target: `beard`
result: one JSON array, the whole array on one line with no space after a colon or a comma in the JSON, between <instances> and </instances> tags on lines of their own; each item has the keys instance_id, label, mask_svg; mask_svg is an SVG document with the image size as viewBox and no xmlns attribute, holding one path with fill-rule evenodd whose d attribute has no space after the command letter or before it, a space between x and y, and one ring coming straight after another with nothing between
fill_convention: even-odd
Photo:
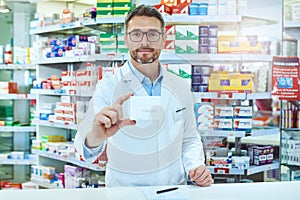
<instances>
[{"instance_id":1,"label":"beard","mask_svg":"<svg viewBox=\"0 0 300 200\"><path fill-rule=\"evenodd\" d=\"M147 47L143 48L139 48L135 50L130 51L130 55L133 60L140 64L150 64L154 62L159 58L161 50L160 49L156 49Z\"/></svg>"}]
</instances>

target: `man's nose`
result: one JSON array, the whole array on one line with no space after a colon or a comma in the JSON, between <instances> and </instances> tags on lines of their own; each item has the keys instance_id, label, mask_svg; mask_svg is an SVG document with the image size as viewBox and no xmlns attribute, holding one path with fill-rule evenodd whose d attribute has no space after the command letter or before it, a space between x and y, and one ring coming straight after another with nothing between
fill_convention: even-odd
<instances>
[{"instance_id":1,"label":"man's nose","mask_svg":"<svg viewBox=\"0 0 300 200\"><path fill-rule=\"evenodd\" d=\"M141 41L143 45L148 44L149 44L148 38L147 37L147 33L143 33L142 40L143 41Z\"/></svg>"}]
</instances>

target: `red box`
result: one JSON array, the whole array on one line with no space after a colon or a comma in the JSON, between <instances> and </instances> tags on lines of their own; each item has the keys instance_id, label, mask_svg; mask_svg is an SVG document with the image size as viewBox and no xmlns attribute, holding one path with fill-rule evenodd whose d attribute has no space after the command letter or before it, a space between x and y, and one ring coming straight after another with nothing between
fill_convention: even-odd
<instances>
[{"instance_id":1,"label":"red box","mask_svg":"<svg viewBox=\"0 0 300 200\"><path fill-rule=\"evenodd\" d=\"M173 6L172 9L172 15L176 14L176 15L180 14L181 15L189 15L189 4L180 4L176 6Z\"/></svg>"},{"instance_id":2,"label":"red box","mask_svg":"<svg viewBox=\"0 0 300 200\"><path fill-rule=\"evenodd\" d=\"M165 13L171 15L172 15L172 7L162 4L157 4L152 6L154 7L161 13Z\"/></svg>"},{"instance_id":3,"label":"red box","mask_svg":"<svg viewBox=\"0 0 300 200\"><path fill-rule=\"evenodd\" d=\"M9 88L8 86L9 90L9 93L12 94L12 93L17 94L18 92L18 83L14 82L9 82Z\"/></svg>"}]
</instances>

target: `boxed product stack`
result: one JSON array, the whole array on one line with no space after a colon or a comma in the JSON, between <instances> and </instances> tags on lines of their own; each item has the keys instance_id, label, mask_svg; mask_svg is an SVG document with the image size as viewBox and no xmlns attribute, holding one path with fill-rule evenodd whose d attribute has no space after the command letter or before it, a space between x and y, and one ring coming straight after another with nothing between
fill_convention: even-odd
<instances>
[{"instance_id":1,"label":"boxed product stack","mask_svg":"<svg viewBox=\"0 0 300 200\"><path fill-rule=\"evenodd\" d=\"M108 33L101 33L100 36L100 53L103 54L115 54L117 51L117 36L116 34Z\"/></svg>"},{"instance_id":2,"label":"boxed product stack","mask_svg":"<svg viewBox=\"0 0 300 200\"><path fill-rule=\"evenodd\" d=\"M258 166L263 165L270 164L273 162L274 154L274 150L272 146L266 145L268 146L250 146L248 149L251 164L258 165Z\"/></svg>"},{"instance_id":3,"label":"boxed product stack","mask_svg":"<svg viewBox=\"0 0 300 200\"><path fill-rule=\"evenodd\" d=\"M262 42L257 40L259 39L257 35L219 35L218 38L218 53L223 54L246 53L244 54L261 54L264 52L262 46ZM264 48L269 48L265 46L264 44Z\"/></svg>"},{"instance_id":4,"label":"boxed product stack","mask_svg":"<svg viewBox=\"0 0 300 200\"><path fill-rule=\"evenodd\" d=\"M204 131L213 129L214 117L214 106L210 103L196 103L194 109L195 107L195 111L197 127L198 131Z\"/></svg>"},{"instance_id":5,"label":"boxed product stack","mask_svg":"<svg viewBox=\"0 0 300 200\"><path fill-rule=\"evenodd\" d=\"M175 54L175 25L167 25L166 27L165 25L165 30L166 40L164 44L164 51L168 53L172 53Z\"/></svg>"},{"instance_id":6,"label":"boxed product stack","mask_svg":"<svg viewBox=\"0 0 300 200\"><path fill-rule=\"evenodd\" d=\"M119 33L117 36L117 52L118 54L127 53L129 52L129 49L126 47L124 37L124 33Z\"/></svg>"},{"instance_id":7,"label":"boxed product stack","mask_svg":"<svg viewBox=\"0 0 300 200\"><path fill-rule=\"evenodd\" d=\"M246 133L250 133L252 129L252 107L248 106L234 106L233 109L233 116L234 114L233 123L233 127L234 131L245 131Z\"/></svg>"},{"instance_id":8,"label":"boxed product stack","mask_svg":"<svg viewBox=\"0 0 300 200\"><path fill-rule=\"evenodd\" d=\"M192 65L192 91L195 92L207 92L208 90L208 86L210 75L213 69L213 66L209 65Z\"/></svg>"},{"instance_id":9,"label":"boxed product stack","mask_svg":"<svg viewBox=\"0 0 300 200\"><path fill-rule=\"evenodd\" d=\"M214 130L225 131L232 131L233 129L233 107L231 106L215 106L214 109Z\"/></svg>"},{"instance_id":10,"label":"boxed product stack","mask_svg":"<svg viewBox=\"0 0 300 200\"><path fill-rule=\"evenodd\" d=\"M101 17L118 16L127 16L127 14L133 9L132 0L97 0L97 17Z\"/></svg>"},{"instance_id":11,"label":"boxed product stack","mask_svg":"<svg viewBox=\"0 0 300 200\"><path fill-rule=\"evenodd\" d=\"M218 37L217 39L218 33L218 26L214 25L209 25L211 26L199 26L199 36L198 53L201 54L215 54L219 51L217 51L218 47Z\"/></svg>"},{"instance_id":12,"label":"boxed product stack","mask_svg":"<svg viewBox=\"0 0 300 200\"><path fill-rule=\"evenodd\" d=\"M215 71L213 72L212 72L210 77L209 79L209 83L208 88L210 92L216 92L229 94L236 93L251 93L252 91L252 86L253 76L251 73L241 72L237 72L219 71L220 72Z\"/></svg>"}]
</instances>

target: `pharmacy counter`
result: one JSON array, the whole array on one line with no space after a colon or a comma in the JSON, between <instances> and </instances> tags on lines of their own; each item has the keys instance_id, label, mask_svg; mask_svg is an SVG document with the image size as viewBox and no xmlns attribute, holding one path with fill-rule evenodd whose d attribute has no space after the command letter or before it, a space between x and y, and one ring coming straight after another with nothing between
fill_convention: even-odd
<instances>
[{"instance_id":1,"label":"pharmacy counter","mask_svg":"<svg viewBox=\"0 0 300 200\"><path fill-rule=\"evenodd\" d=\"M177 190L165 193L161 197L167 197L175 192L180 192L187 198L179 198L183 195L177 195L176 198L168 198L173 200L177 199L202 200L241 200L239 199L248 200L262 199L265 200L280 200L284 199L293 200L300 200L300 181L298 182L279 182L249 183L217 184L208 187L182 186ZM52 190L48 189L32 190L22 190L18 191L12 190L4 190L0 191L0 199L17 200L33 200L37 199L50 200L80 200L87 199L92 200L96 199L103 200L118 200L120 199L125 200L129 199L140 200L144 200L148 199L144 196L145 188L135 187L123 187L119 188L111 188L89 189L60 189ZM155 198L158 199L168 199L166 198ZM157 188L152 188L155 192ZM167 188L165 187L161 187L158 189Z\"/></svg>"}]
</instances>

